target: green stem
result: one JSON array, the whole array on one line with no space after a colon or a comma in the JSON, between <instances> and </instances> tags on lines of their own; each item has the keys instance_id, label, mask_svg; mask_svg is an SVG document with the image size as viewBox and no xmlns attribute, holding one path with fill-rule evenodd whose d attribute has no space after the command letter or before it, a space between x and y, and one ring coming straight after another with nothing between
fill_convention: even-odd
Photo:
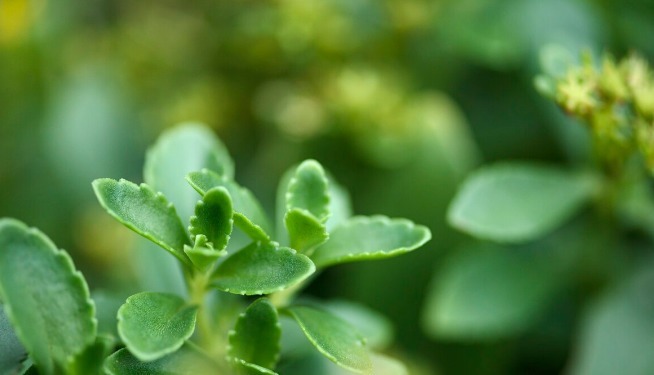
<instances>
[{"instance_id":1,"label":"green stem","mask_svg":"<svg viewBox=\"0 0 654 375\"><path fill-rule=\"evenodd\" d=\"M205 303L207 290L209 281L206 274L195 272L186 278L189 292L190 303L199 307L198 309L196 325L199 338L199 342L200 346L209 351L211 351L213 344L212 332L213 332Z\"/></svg>"}]
</instances>

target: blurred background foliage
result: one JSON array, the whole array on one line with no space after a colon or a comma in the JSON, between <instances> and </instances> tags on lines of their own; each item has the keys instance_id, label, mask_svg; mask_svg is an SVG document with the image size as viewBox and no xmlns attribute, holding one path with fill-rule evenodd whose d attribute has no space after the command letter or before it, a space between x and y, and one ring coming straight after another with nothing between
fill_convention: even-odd
<instances>
[{"instance_id":1,"label":"blurred background foliage","mask_svg":"<svg viewBox=\"0 0 654 375\"><path fill-rule=\"evenodd\" d=\"M351 193L355 213L405 216L430 227L435 237L424 249L393 260L341 266L320 276L309 292L322 297L354 299L373 307L394 322L396 338L390 352L406 361L414 374L546 374L567 371L574 374L653 374L654 322L652 270L629 267L613 283L585 289L565 280L584 277L574 261L596 259L582 268L602 267L607 242L601 232L581 219L572 232L561 230L532 245L507 248L476 242L447 226L444 213L462 178L481 163L503 159L537 160L576 166L589 160L588 134L533 89L533 77L541 70L541 51L554 44L572 50L611 51L619 57L634 49L651 62L654 56L654 8L649 0L246 0L240 1L0 0L0 216L13 216L45 231L58 245L69 250L104 304L111 305L118 297L149 283L129 258L138 242L104 215L93 198L90 182L96 177L124 177L139 182L145 149L161 131L181 121L205 121L221 137L237 162L237 179L253 190L272 213L277 180L286 168L304 158L318 158ZM433 310L453 321L451 326L434 328ZM433 294L457 302L433 307Z\"/></svg>"}]
</instances>

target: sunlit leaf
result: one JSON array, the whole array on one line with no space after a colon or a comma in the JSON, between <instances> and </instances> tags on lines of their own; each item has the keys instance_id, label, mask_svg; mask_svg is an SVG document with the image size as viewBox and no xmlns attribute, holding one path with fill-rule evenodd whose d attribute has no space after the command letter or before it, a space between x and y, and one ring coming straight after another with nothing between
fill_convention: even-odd
<instances>
[{"instance_id":1,"label":"sunlit leaf","mask_svg":"<svg viewBox=\"0 0 654 375\"><path fill-rule=\"evenodd\" d=\"M183 344L193 333L195 326L197 311L197 306L190 306L180 297L169 294L153 292L143 292L129 297L126 302L118 311L118 331L121 338L131 353L142 361L153 361L179 349Z\"/></svg>"},{"instance_id":2,"label":"sunlit leaf","mask_svg":"<svg viewBox=\"0 0 654 375\"><path fill-rule=\"evenodd\" d=\"M159 245L183 262L188 264L189 260L183 252L184 245L190 242L180 219L171 203L161 193L156 193L146 184L137 185L125 180L116 181L112 179L105 178L93 181L94 191L101 205L106 209L109 214L130 229Z\"/></svg>"},{"instance_id":3,"label":"sunlit leaf","mask_svg":"<svg viewBox=\"0 0 654 375\"><path fill-rule=\"evenodd\" d=\"M552 167L524 164L500 164L484 168L474 173L466 180L450 206L448 213L448 219L451 225L476 237L503 242L524 242L536 239L561 225L572 216L592 197L597 187L596 181L587 175L575 173Z\"/></svg>"},{"instance_id":4,"label":"sunlit leaf","mask_svg":"<svg viewBox=\"0 0 654 375\"><path fill-rule=\"evenodd\" d=\"M97 323L94 317L94 305L90 298L87 285L81 274L76 270L68 254L59 249L41 232L13 219L0 219L0 297L4 304L5 312L14 329L17 336L42 374L53 374L61 371L70 357L76 354L94 341L96 335Z\"/></svg>"},{"instance_id":5,"label":"sunlit leaf","mask_svg":"<svg viewBox=\"0 0 654 375\"><path fill-rule=\"evenodd\" d=\"M233 225L232 214L233 216L232 202L228 191L222 187L211 188L203 197L202 200L196 205L195 214L191 219L190 234L196 236L200 234L206 236L206 240L212 243L214 249L218 251L225 249L229 240Z\"/></svg>"},{"instance_id":6,"label":"sunlit leaf","mask_svg":"<svg viewBox=\"0 0 654 375\"><path fill-rule=\"evenodd\" d=\"M231 255L215 269L213 276L213 284L217 289L235 294L254 295L266 294L282 290L298 283L305 279L315 271L315 267L309 258L289 248L279 247L273 243L265 243L255 242Z\"/></svg>"},{"instance_id":7,"label":"sunlit leaf","mask_svg":"<svg viewBox=\"0 0 654 375\"><path fill-rule=\"evenodd\" d=\"M240 186L232 180L209 170L204 169L198 172L189 173L186 177L187 180L196 191L204 196L211 188L220 187L226 188L232 199L234 214L234 222L238 227L249 235L252 239L265 241L269 240L270 225L267 216L258 201L249 190Z\"/></svg>"},{"instance_id":8,"label":"sunlit leaf","mask_svg":"<svg viewBox=\"0 0 654 375\"><path fill-rule=\"evenodd\" d=\"M387 258L411 251L421 246L431 238L431 234L428 228L413 223L405 219L391 219L383 216L361 217L362 216L349 219L333 230L330 234L330 238L322 245L317 248L311 257L318 267L325 267L334 264L355 261Z\"/></svg>"},{"instance_id":9,"label":"sunlit leaf","mask_svg":"<svg viewBox=\"0 0 654 375\"><path fill-rule=\"evenodd\" d=\"M268 299L262 298L252 303L245 312L240 315L236 323L234 330L230 332L228 354L230 357L239 359L248 363L270 369L275 367L279 356L281 331L277 312L275 308Z\"/></svg>"},{"instance_id":10,"label":"sunlit leaf","mask_svg":"<svg viewBox=\"0 0 654 375\"><path fill-rule=\"evenodd\" d=\"M371 374L372 366L370 355L363 338L357 333L356 329L340 318L321 310L306 306L292 306L281 310L296 321L312 344L326 357L343 368L359 373Z\"/></svg>"}]
</instances>

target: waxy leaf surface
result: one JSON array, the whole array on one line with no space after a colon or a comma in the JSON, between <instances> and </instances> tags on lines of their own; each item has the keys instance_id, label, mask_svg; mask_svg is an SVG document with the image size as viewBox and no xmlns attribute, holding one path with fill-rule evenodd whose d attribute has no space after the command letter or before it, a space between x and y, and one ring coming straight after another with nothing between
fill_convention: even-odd
<instances>
[{"instance_id":1,"label":"waxy leaf surface","mask_svg":"<svg viewBox=\"0 0 654 375\"><path fill-rule=\"evenodd\" d=\"M142 361L153 361L177 350L193 333L195 326L197 311L197 307L187 305L183 298L170 294L151 292L143 292L129 297L126 302L118 311L118 331L121 338L131 353Z\"/></svg>"},{"instance_id":2,"label":"waxy leaf surface","mask_svg":"<svg viewBox=\"0 0 654 375\"><path fill-rule=\"evenodd\" d=\"M228 354L230 357L239 359L251 364L257 365L266 368L274 368L277 362L280 349L281 329L278 319L278 315L275 308L268 299L262 298L252 303L239 317L236 323L234 330L230 332L229 339L229 347Z\"/></svg>"},{"instance_id":3,"label":"waxy leaf surface","mask_svg":"<svg viewBox=\"0 0 654 375\"><path fill-rule=\"evenodd\" d=\"M233 226L233 222L232 218L233 214L232 202L228 191L222 187L217 187L209 190L198 203L195 210L195 215L191 219L190 233L194 236L200 235L204 235L207 241L211 243L216 251L224 250L227 245Z\"/></svg>"},{"instance_id":4,"label":"waxy leaf surface","mask_svg":"<svg viewBox=\"0 0 654 375\"><path fill-rule=\"evenodd\" d=\"M524 164L510 164L506 163L483 168L474 173L466 180L454 199L448 211L448 219L451 225L476 237L501 242L519 243L537 239L559 226L574 215L593 195L597 188L597 182L588 175L571 172L553 167Z\"/></svg>"},{"instance_id":5,"label":"waxy leaf surface","mask_svg":"<svg viewBox=\"0 0 654 375\"><path fill-rule=\"evenodd\" d=\"M158 359L154 361L146 362L141 361L125 349L121 349L107 358L104 364L105 371L111 375L133 375L137 374L158 375L212 375L229 374L224 369L220 369L217 364L193 347L187 344L183 346L175 352Z\"/></svg>"},{"instance_id":6,"label":"waxy leaf surface","mask_svg":"<svg viewBox=\"0 0 654 375\"><path fill-rule=\"evenodd\" d=\"M358 331L366 340L367 345L372 349L379 350L384 349L392 343L394 335L393 326L390 320L378 312L358 303L341 300L335 300L319 304L323 308L347 322L352 326L357 328Z\"/></svg>"},{"instance_id":7,"label":"waxy leaf surface","mask_svg":"<svg viewBox=\"0 0 654 375\"><path fill-rule=\"evenodd\" d=\"M277 375L277 373L269 369L244 361L240 359L236 358L233 363L238 375Z\"/></svg>"},{"instance_id":8,"label":"waxy leaf surface","mask_svg":"<svg viewBox=\"0 0 654 375\"><path fill-rule=\"evenodd\" d=\"M231 255L214 270L212 284L219 290L236 294L253 295L267 294L285 289L305 279L315 271L315 267L309 258L289 248L279 247L273 243L267 243L255 242Z\"/></svg>"},{"instance_id":9,"label":"waxy leaf surface","mask_svg":"<svg viewBox=\"0 0 654 375\"><path fill-rule=\"evenodd\" d=\"M308 255L310 255L315 247L325 242L329 237L327 230L326 225L320 222L313 216L306 211L299 209L293 209L285 215L285 223L290 240L291 247Z\"/></svg>"},{"instance_id":10,"label":"waxy leaf surface","mask_svg":"<svg viewBox=\"0 0 654 375\"><path fill-rule=\"evenodd\" d=\"M200 171L191 173L186 176L187 180L196 191L204 196L211 189L217 187L224 187L229 193L232 199L234 214L234 221L236 225L253 239L265 241L269 240L270 225L267 217L259 202L249 190L240 186L232 180L209 170L204 169Z\"/></svg>"},{"instance_id":11,"label":"waxy leaf surface","mask_svg":"<svg viewBox=\"0 0 654 375\"><path fill-rule=\"evenodd\" d=\"M296 321L311 343L326 357L343 368L359 373L371 374L372 366L370 354L361 335L357 333L356 329L340 318L321 310L306 306L292 306L282 310Z\"/></svg>"},{"instance_id":12,"label":"waxy leaf surface","mask_svg":"<svg viewBox=\"0 0 654 375\"><path fill-rule=\"evenodd\" d=\"M16 336L13 328L4 311L4 307L0 303L0 373L5 374L13 373L22 366L21 363L27 356L26 352L22 345Z\"/></svg>"},{"instance_id":13,"label":"waxy leaf surface","mask_svg":"<svg viewBox=\"0 0 654 375\"><path fill-rule=\"evenodd\" d=\"M111 215L127 227L165 249L187 265L189 261L183 250L184 245L190 243L182 223L173 206L162 194L156 193L146 184L137 185L125 180L116 181L112 179L104 178L93 181L93 188L100 203L107 211Z\"/></svg>"},{"instance_id":14,"label":"waxy leaf surface","mask_svg":"<svg viewBox=\"0 0 654 375\"><path fill-rule=\"evenodd\" d=\"M346 221L332 231L327 242L317 248L311 258L319 268L339 263L363 260L387 258L411 251L425 244L432 237L429 229L423 226L417 225L406 219L392 219L382 216L363 217L359 216Z\"/></svg>"},{"instance_id":15,"label":"waxy leaf surface","mask_svg":"<svg viewBox=\"0 0 654 375\"><path fill-rule=\"evenodd\" d=\"M94 306L90 298L88 288L81 274L76 270L68 254L58 248L41 232L13 219L0 219L0 297L4 304L5 313L11 322L16 334L38 368L41 374L52 374L62 371L68 359L92 343L96 335L97 323L94 317Z\"/></svg>"},{"instance_id":16,"label":"waxy leaf surface","mask_svg":"<svg viewBox=\"0 0 654 375\"><path fill-rule=\"evenodd\" d=\"M192 215L197 200L196 195L184 180L188 173L206 168L226 177L232 178L234 173L234 165L226 148L208 127L193 123L186 123L175 127L163 133L157 140L154 146L148 150L144 168L144 181L156 190L162 192L177 208L182 218L186 219Z\"/></svg>"}]
</instances>

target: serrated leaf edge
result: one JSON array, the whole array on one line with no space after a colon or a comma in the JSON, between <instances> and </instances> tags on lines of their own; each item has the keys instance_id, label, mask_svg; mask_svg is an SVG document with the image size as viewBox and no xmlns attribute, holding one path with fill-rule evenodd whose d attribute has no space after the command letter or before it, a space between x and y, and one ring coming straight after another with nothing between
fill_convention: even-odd
<instances>
[{"instance_id":1,"label":"serrated leaf edge","mask_svg":"<svg viewBox=\"0 0 654 375\"><path fill-rule=\"evenodd\" d=\"M403 218L392 218L382 215L375 215L371 216L355 216L348 219L341 224L334 228L333 232L342 228L350 228L361 223L379 223L397 226L398 225L406 228L411 231L417 230L423 233L421 240L412 246L397 248L389 251L381 250L368 252L352 253L336 258L332 258L329 263L317 264L319 267L323 267L340 263L344 261L364 260L369 257L374 257L378 259L388 258L403 254L414 250L420 247L429 241L432 237L431 231L425 226L416 224L410 220ZM320 247L319 245L316 249L317 251Z\"/></svg>"},{"instance_id":2,"label":"serrated leaf edge","mask_svg":"<svg viewBox=\"0 0 654 375\"><path fill-rule=\"evenodd\" d=\"M190 219L188 230L194 243L196 235L207 235L201 232L193 233L198 230L196 224L199 219L196 215L192 215ZM225 250L227 247L231 238L231 233L233 230L234 222L233 215L234 217L233 205L232 208L232 214L229 220L230 233L226 235L225 245L221 249L214 248L214 250L219 251ZM220 189L232 200L228 190L222 186L218 186L211 189ZM203 200L199 200L196 204L196 212L198 208L207 204ZM210 243L213 245L213 242Z\"/></svg>"},{"instance_id":3,"label":"serrated leaf edge","mask_svg":"<svg viewBox=\"0 0 654 375\"><path fill-rule=\"evenodd\" d=\"M161 358L166 355L177 351L194 333L197 320L197 306L190 305L180 297L171 293L151 292L140 292L128 297L123 305L122 304L117 313L117 326L119 335L121 339L126 346L126 349L135 357L139 360L145 362L150 362ZM176 343L168 348L144 355L142 352L133 350L134 345L130 340L126 338L122 331L122 321L123 323L122 313L133 297L138 296L144 294L161 294L171 296L178 298L184 302L182 309L184 309L195 306L196 312L193 323L193 329L186 334Z\"/></svg>"},{"instance_id":4,"label":"serrated leaf edge","mask_svg":"<svg viewBox=\"0 0 654 375\"><path fill-rule=\"evenodd\" d=\"M142 230L134 225L122 219L116 212L109 208L103 196L99 192L97 185L105 181L111 181L121 185L125 185L131 188L137 188L138 190L146 193L148 197L151 197L160 202L165 204L169 213L172 213L179 223L181 228L185 229L181 219L177 213L173 203L168 200L161 192L156 192L152 187L145 183L138 185L123 178L116 180L109 178L101 178L93 181L92 185L97 198L101 205L109 214L126 227L138 234L148 239L170 253L185 264L190 266L191 262L182 249L176 249L163 242L158 240L152 233ZM188 233L184 230L186 234L185 238L188 245L190 245Z\"/></svg>"},{"instance_id":5,"label":"serrated leaf edge","mask_svg":"<svg viewBox=\"0 0 654 375\"><path fill-rule=\"evenodd\" d=\"M42 232L36 228L28 226L22 222L14 219L2 218L0 221L0 228L4 225L13 225L19 228L29 236L38 238L43 241L52 252L57 263L64 266L65 270L70 272L68 280L72 282L77 288L81 288L85 299L84 309L88 311L87 317L90 317L91 327L92 333L89 340L77 351L72 353L59 364L63 369L71 359L83 351L86 347L94 342L97 335L97 328L98 324L96 316L96 310L95 305L90 295L90 291L83 275L80 271L76 269L71 257L65 250L58 248L50 238ZM14 321L14 314L12 306L5 301L3 304L5 309L5 313L22 345L25 345L25 339L24 334ZM0 286L0 294L4 294ZM57 360L51 357L54 363Z\"/></svg>"},{"instance_id":6,"label":"serrated leaf edge","mask_svg":"<svg viewBox=\"0 0 654 375\"><path fill-rule=\"evenodd\" d=\"M331 215L330 208L330 204L331 198L329 192L329 180L323 167L319 162L313 159L307 159L299 164L295 169L287 185L287 190L285 194L286 208L286 213L290 212L291 210L296 209L303 211L320 223L325 225ZM292 201L299 181L297 174L300 168L312 168L318 170L322 180L327 187L326 191L324 195L326 212L323 217L319 217L313 214L310 210L292 205Z\"/></svg>"}]
</instances>

